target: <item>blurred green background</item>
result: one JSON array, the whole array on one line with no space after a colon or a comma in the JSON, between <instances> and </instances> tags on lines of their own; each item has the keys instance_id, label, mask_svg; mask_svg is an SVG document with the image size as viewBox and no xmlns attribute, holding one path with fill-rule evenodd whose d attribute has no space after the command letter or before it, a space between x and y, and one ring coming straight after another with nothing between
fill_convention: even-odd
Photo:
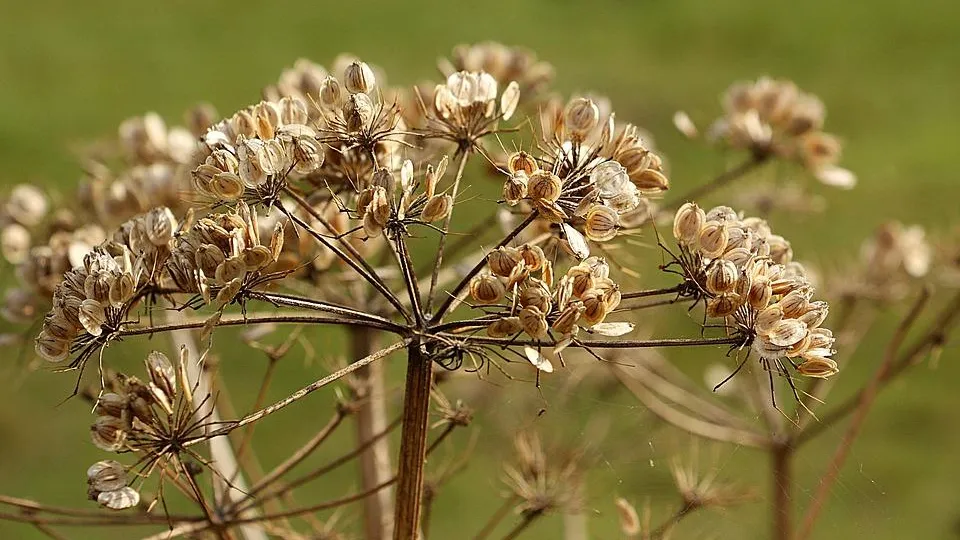
<instances>
[{"instance_id":1,"label":"blurred green background","mask_svg":"<svg viewBox=\"0 0 960 540\"><path fill-rule=\"evenodd\" d=\"M681 107L702 123L719 113L718 97L731 81L765 75L788 78L821 97L828 109L827 129L846 140L843 164L857 173L861 184L852 192L820 189L830 202L827 214L810 217L777 215L773 226L792 241L798 257L832 269L853 258L861 240L883 221L894 218L942 231L957 221L960 186L956 164L960 43L960 2L945 0L851 2L815 0L805 2L663 1L408 2L73 2L1 0L0 11L0 189L24 181L70 192L80 173L68 149L90 139L112 135L123 118L154 109L173 123L197 101L209 100L223 115L257 100L259 89L300 56L327 65L339 52L350 52L386 68L392 83L412 83L435 75L435 60L457 44L491 39L528 46L557 68L556 87L565 92L593 90L610 96L619 117L650 129L670 163L673 185L681 192L722 169L724 159L675 133L669 120ZM960 477L956 345L949 345L936 373L922 366L883 393L837 482L815 538L957 538L960 534ZM672 506L668 467L672 454L685 452L689 439L665 435L653 417L624 392L582 396L554 410L549 402L560 382L545 379L542 402L532 385L521 384L477 419L482 436L467 471L443 490L435 510L433 538L462 538L479 527L500 503L499 465L508 455L506 415L514 428L543 426L560 439L575 440L596 413L608 414L612 426L590 480L587 508L595 538L617 538L613 497L623 496L639 505L649 496L656 517ZM6 386L0 397L0 493L34 498L55 504L84 506L84 469L104 455L87 442L90 413L78 400L56 407L75 383L71 376L39 372L23 376L20 351L7 349L0 368ZM702 514L677 529L677 538L763 538L768 537L765 457L743 448L723 447L702 468L719 467L719 477L760 486L759 500L740 508ZM274 463L311 434L327 416L330 402L322 393L258 427L262 462ZM796 508L805 508L841 432L835 429L798 457ZM245 349L223 355L238 406L251 402L266 362ZM868 376L896 314L888 314L842 378L832 400L847 395ZM326 369L294 359L284 364L272 395L307 384ZM300 503L336 497L355 486L350 467L300 493ZM165 342L112 347L107 361L135 366L148 346L167 347ZM720 350L667 356L700 369L723 356ZM528 538L558 538L561 530L559 518L537 523ZM0 522L1 538L40 538L30 527ZM70 531L73 538L131 538L143 531L92 532ZM321 357L337 355L339 344L316 345ZM466 434L458 434L457 447L466 447ZM402 370L402 361L394 358L391 370ZM350 438L343 430L340 449ZM320 456L336 456L335 447Z\"/></svg>"}]
</instances>

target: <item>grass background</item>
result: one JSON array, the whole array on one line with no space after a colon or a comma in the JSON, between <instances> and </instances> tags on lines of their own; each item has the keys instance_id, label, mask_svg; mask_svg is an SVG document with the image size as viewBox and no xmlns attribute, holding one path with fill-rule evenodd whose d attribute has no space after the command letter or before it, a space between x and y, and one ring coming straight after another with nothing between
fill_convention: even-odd
<instances>
[{"instance_id":1,"label":"grass background","mask_svg":"<svg viewBox=\"0 0 960 540\"><path fill-rule=\"evenodd\" d=\"M557 67L557 87L565 92L595 90L611 97L619 118L650 128L671 164L674 186L693 186L719 170L724 161L673 132L669 117L681 107L700 120L715 116L718 96L731 81L765 74L791 78L828 104L827 128L847 140L843 164L856 172L862 182L854 192L824 191L830 206L825 217L778 216L773 225L792 241L800 258L822 262L851 260L861 239L882 221L893 218L943 229L957 221L959 191L956 164L960 43L956 38L960 4L946 0L850 2L623 1L447 2L163 2L1 2L0 11L0 187L26 181L68 192L80 175L68 149L81 141L112 134L123 118L154 109L172 122L197 101L210 100L224 115L257 99L258 90L301 55L326 64L339 52L351 52L387 68L393 83L411 83L434 75L434 60L458 43L492 39L529 46ZM841 475L816 538L957 538L960 530L960 484L956 344L948 347L936 373L922 367L884 392ZM587 499L595 538L617 537L611 499L619 494L639 503L649 496L658 513L669 507L669 456L689 445L686 439L664 435L649 414L623 393L585 395L537 420L542 403L526 385L477 420L483 436L466 473L445 489L437 505L434 538L460 538L478 527L500 502L496 470L506 453L501 418L506 410L515 425L544 427L573 440L598 410L616 426L602 449ZM0 492L66 505L82 504L85 467L103 455L86 443L89 412L78 401L56 406L72 387L71 377L41 372L22 377L18 350L5 350L0 371L8 389L0 395ZM680 538L766 538L765 468L748 449L725 447L718 450L719 476L761 486L758 503L693 519L677 532ZM260 459L271 464L315 429L318 414L289 411L262 425ZM840 433L834 430L799 456L795 504L804 508ZM235 375L231 391L241 404L250 400L262 372L263 360L246 350L228 351L222 358ZM875 364L891 314L840 381L834 400L853 390ZM292 362L284 365L274 393L301 386L325 370L321 365ZM337 496L353 485L351 469L302 492L301 503ZM109 362L135 362L148 343L111 349ZM540 523L528 538L556 538L561 528L557 519ZM34 530L0 522L1 538L36 538ZM76 531L75 538L130 538L137 533ZM708 354L671 354L669 358L702 368ZM340 344L335 340L316 345L323 356L338 354ZM547 404L558 383L544 382ZM303 406L328 407L322 395Z\"/></svg>"}]
</instances>

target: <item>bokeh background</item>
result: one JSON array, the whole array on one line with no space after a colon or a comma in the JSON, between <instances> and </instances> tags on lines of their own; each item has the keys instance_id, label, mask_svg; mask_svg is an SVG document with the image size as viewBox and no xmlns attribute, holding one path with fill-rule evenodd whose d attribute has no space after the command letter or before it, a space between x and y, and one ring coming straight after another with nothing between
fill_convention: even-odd
<instances>
[{"instance_id":1,"label":"bokeh background","mask_svg":"<svg viewBox=\"0 0 960 540\"><path fill-rule=\"evenodd\" d=\"M591 90L610 96L619 117L650 129L669 164L676 189L701 183L723 168L726 159L675 132L669 120L677 108L704 122L719 113L718 97L731 81L765 75L789 78L822 98L828 109L827 130L842 135L846 145L842 164L856 172L861 182L855 191L820 190L830 204L827 213L813 216L776 215L773 226L791 240L798 257L833 269L854 258L861 240L883 221L894 218L942 232L958 222L960 187L956 163L960 43L960 3L943 0L849 2L621 1L353 2L77 2L1 0L0 5L0 191L23 181L69 193L81 175L70 149L97 137L111 136L122 119L153 109L173 123L193 104L207 99L224 115L257 100L259 89L300 56L327 65L339 52L350 52L386 68L392 83L410 83L436 76L435 60L459 43L492 39L530 47L556 67L556 87L566 93ZM957 346L949 344L935 372L923 365L883 393L844 468L815 538L960 538L960 445ZM613 423L588 485L587 510L595 538L617 538L614 496L641 504L649 498L656 515L662 515L672 499L668 468L672 455L686 452L690 440L668 434L636 401L620 392L579 397L551 410L551 396L560 383L546 380L542 398L530 383L487 406L476 422L481 436L466 471L443 490L435 511L433 538L461 538L478 528L500 503L499 468L507 453L510 429L541 426L561 440L575 441L600 411ZM23 373L27 352L10 347L0 352L0 492L65 505L83 505L85 467L104 455L87 442L90 413L77 399L58 406L74 387L72 376L46 372ZM757 501L738 508L699 515L676 531L679 538L764 538L768 536L765 457L742 448L721 447L701 467L759 489ZM330 401L316 394L295 411L279 414L260 428L259 458L272 464L310 434L328 414ZM804 508L841 432L834 429L799 455L795 504ZM841 379L834 399L850 394L868 375L897 313L888 313ZM232 364L231 393L241 405L253 397L265 362L249 350L227 350L221 361ZM295 359L283 365L274 393L299 387L325 371L323 364ZM301 502L336 496L355 485L351 469L299 493ZM722 357L722 350L668 356L700 369ZM111 348L112 361L136 363L150 343ZM559 538L560 519L550 518L537 525L528 538ZM0 521L1 538L40 538L36 530ZM74 538L131 538L143 531L71 531ZM341 344L337 337L316 344L318 356L338 355ZM397 358L390 369L403 370Z\"/></svg>"}]
</instances>

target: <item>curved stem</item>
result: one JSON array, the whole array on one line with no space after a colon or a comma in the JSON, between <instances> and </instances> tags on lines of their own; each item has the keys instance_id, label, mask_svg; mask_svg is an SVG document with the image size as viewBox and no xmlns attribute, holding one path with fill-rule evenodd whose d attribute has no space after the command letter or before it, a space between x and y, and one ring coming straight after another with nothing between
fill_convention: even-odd
<instances>
[{"instance_id":1,"label":"curved stem","mask_svg":"<svg viewBox=\"0 0 960 540\"><path fill-rule=\"evenodd\" d=\"M697 187L665 204L661 207L661 211L675 210L687 201L694 201L718 189L743 176L755 168L766 162L767 157L762 155L752 155L751 157L732 168L725 171L714 178L710 181Z\"/></svg>"},{"instance_id":2,"label":"curved stem","mask_svg":"<svg viewBox=\"0 0 960 540\"><path fill-rule=\"evenodd\" d=\"M604 341L590 340L574 340L569 347L605 349L640 348L680 347L691 346L732 345L743 343L743 337L733 336L735 337L692 339L680 338L645 340ZM554 343L535 340L522 340L507 338L498 338L475 336L462 336L444 333L444 337L455 340L459 339L474 344L499 345L504 347L517 346L546 347L553 346Z\"/></svg>"},{"instance_id":3,"label":"curved stem","mask_svg":"<svg viewBox=\"0 0 960 540\"><path fill-rule=\"evenodd\" d=\"M429 313L432 306L434 293L437 285L439 273L442 265L445 245L453 215L454 204L445 218L442 228L443 232L440 236L435 260L432 271L430 286L426 301L425 313ZM472 147L460 148L458 168L451 191L452 202L456 203L459 187L465 168L467 162L471 153Z\"/></svg>"},{"instance_id":4,"label":"curved stem","mask_svg":"<svg viewBox=\"0 0 960 540\"><path fill-rule=\"evenodd\" d=\"M407 331L402 327L392 323L388 325L380 323L352 319L299 315L279 315L275 316L246 317L223 319L217 322L216 327L234 326L270 323L305 324L324 324L367 327L380 329L401 335ZM197 329L202 328L208 323L204 321L190 321L192 322L166 324L120 330L110 337L119 338L168 332L186 329Z\"/></svg>"},{"instance_id":5,"label":"curved stem","mask_svg":"<svg viewBox=\"0 0 960 540\"><path fill-rule=\"evenodd\" d=\"M452 307L458 296L463 290L474 276L478 273L486 266L487 262L484 256L475 265L448 294L448 298L444 301L431 318L431 323L436 324L441 322L444 316ZM535 210L525 218L514 230L509 233L496 245L491 249L496 249L507 245L537 218L538 214Z\"/></svg>"},{"instance_id":6,"label":"curved stem","mask_svg":"<svg viewBox=\"0 0 960 540\"><path fill-rule=\"evenodd\" d=\"M367 320L381 324L394 325L396 324L386 318L359 310L333 303L306 298L288 294L254 291L247 293L246 298L264 301L276 305L319 311L359 319Z\"/></svg>"}]
</instances>

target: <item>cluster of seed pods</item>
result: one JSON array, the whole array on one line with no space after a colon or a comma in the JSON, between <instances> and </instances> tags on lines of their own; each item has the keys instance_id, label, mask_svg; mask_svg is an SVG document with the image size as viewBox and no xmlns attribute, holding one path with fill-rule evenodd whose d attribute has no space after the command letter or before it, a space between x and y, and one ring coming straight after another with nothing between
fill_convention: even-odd
<instances>
[{"instance_id":1,"label":"cluster of seed pods","mask_svg":"<svg viewBox=\"0 0 960 540\"><path fill-rule=\"evenodd\" d=\"M768 224L760 218L742 217L728 207L718 206L706 212L693 203L686 203L676 213L672 232L680 247L679 263L686 277L693 282L706 302L706 316L730 319L738 329L752 336L752 348L763 360L778 361L785 356L802 375L826 377L838 372L836 361L832 360L834 337L829 329L821 327L830 309L826 301L813 300L814 288L807 277L803 266L792 260L793 254L789 243L783 237L773 234Z\"/></svg>"}]
</instances>

